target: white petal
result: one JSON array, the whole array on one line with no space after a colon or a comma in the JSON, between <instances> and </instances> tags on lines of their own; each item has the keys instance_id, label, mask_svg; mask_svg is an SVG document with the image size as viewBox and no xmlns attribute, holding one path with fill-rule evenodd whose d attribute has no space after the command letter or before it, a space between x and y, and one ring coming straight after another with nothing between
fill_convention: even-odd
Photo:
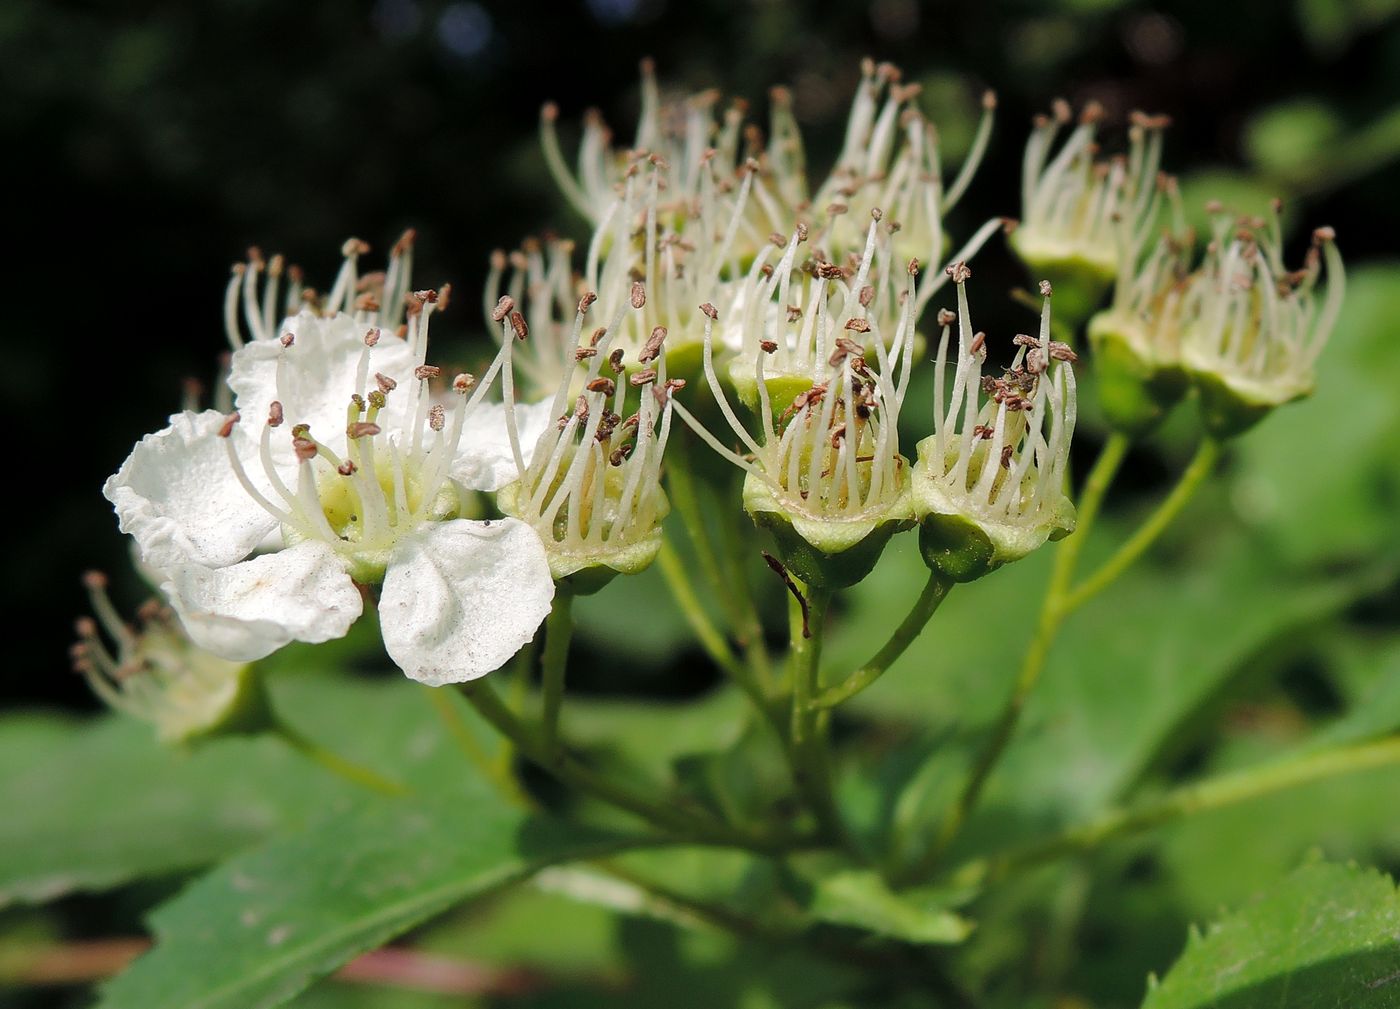
<instances>
[{"instance_id":1,"label":"white petal","mask_svg":"<svg viewBox=\"0 0 1400 1009\"><path fill-rule=\"evenodd\" d=\"M251 661L262 658L294 640L316 643L342 637L362 612L362 598L331 546L318 541L308 541L284 550L259 556L244 562L219 569L187 564L173 570L163 588L194 644L214 655L234 661Z\"/></svg>"},{"instance_id":2,"label":"white petal","mask_svg":"<svg viewBox=\"0 0 1400 1009\"><path fill-rule=\"evenodd\" d=\"M104 483L103 494L114 506L121 530L135 537L144 564L157 569L190 563L220 567L242 559L277 526L277 520L250 497L235 477L224 440L217 435L225 416L212 410L197 414L187 411L170 417L170 427L141 439L118 471ZM264 487L253 441L237 426L230 437L236 453L248 464L244 467L258 485Z\"/></svg>"},{"instance_id":3,"label":"white petal","mask_svg":"<svg viewBox=\"0 0 1400 1009\"><path fill-rule=\"evenodd\" d=\"M409 677L432 686L473 680L501 666L531 639L550 609L554 588L545 551L539 537L528 525L513 519L485 521L457 520L433 524L423 531L400 541L388 566L379 605L382 636L389 655Z\"/></svg>"},{"instance_id":4,"label":"white petal","mask_svg":"<svg viewBox=\"0 0 1400 1009\"><path fill-rule=\"evenodd\" d=\"M509 439L504 405L484 402L476 406L466 420L457 456L453 463L451 477L469 490L494 491L517 479L519 475ZM528 466L540 436L555 419L551 414L552 402L545 401L537 404L516 404L515 412L523 461Z\"/></svg>"},{"instance_id":5,"label":"white petal","mask_svg":"<svg viewBox=\"0 0 1400 1009\"><path fill-rule=\"evenodd\" d=\"M291 427L307 423L313 435L339 453L344 449L347 407L353 394L365 395L368 390L357 387L357 376L368 326L343 313L327 319L305 311L285 321L279 333L292 333L293 343L284 349L279 340L251 341L233 354L228 384L234 393L236 406L251 430L260 432L272 401L281 401L286 422L273 438L274 453L279 463L292 458ZM385 330L370 354L367 386L374 390L374 373L384 374L400 386L389 394L389 411L396 418L409 408L417 386L413 373L417 360L407 342ZM278 381L278 359L283 359L280 385Z\"/></svg>"}]
</instances>

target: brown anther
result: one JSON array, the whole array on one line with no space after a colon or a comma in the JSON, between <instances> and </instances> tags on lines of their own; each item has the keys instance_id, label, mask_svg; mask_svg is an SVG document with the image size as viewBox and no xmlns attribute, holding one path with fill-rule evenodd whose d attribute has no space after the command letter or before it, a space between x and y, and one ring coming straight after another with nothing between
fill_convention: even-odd
<instances>
[{"instance_id":1,"label":"brown anther","mask_svg":"<svg viewBox=\"0 0 1400 1009\"><path fill-rule=\"evenodd\" d=\"M599 343L607 333L606 327L599 327L590 335L589 344L589 348L596 348Z\"/></svg>"},{"instance_id":2,"label":"brown anther","mask_svg":"<svg viewBox=\"0 0 1400 1009\"><path fill-rule=\"evenodd\" d=\"M635 309L641 309L646 304L646 292L645 285L639 280L633 282L630 293L630 304Z\"/></svg>"},{"instance_id":3,"label":"brown anther","mask_svg":"<svg viewBox=\"0 0 1400 1009\"><path fill-rule=\"evenodd\" d=\"M476 383L475 379L471 374L463 373L455 376L452 383L453 391L459 394L464 394L470 391Z\"/></svg>"},{"instance_id":4,"label":"brown anther","mask_svg":"<svg viewBox=\"0 0 1400 1009\"><path fill-rule=\"evenodd\" d=\"M358 394L352 394L350 399L357 412L363 412L365 409L365 399Z\"/></svg>"},{"instance_id":5,"label":"brown anther","mask_svg":"<svg viewBox=\"0 0 1400 1009\"><path fill-rule=\"evenodd\" d=\"M596 302L598 295L594 292L588 290L580 299L578 303L578 314L586 314L592 305Z\"/></svg>"},{"instance_id":6,"label":"brown anther","mask_svg":"<svg viewBox=\"0 0 1400 1009\"><path fill-rule=\"evenodd\" d=\"M1015 232L1020 225L1020 220L1010 217L1000 217L1003 234L1010 235Z\"/></svg>"},{"instance_id":7,"label":"brown anther","mask_svg":"<svg viewBox=\"0 0 1400 1009\"><path fill-rule=\"evenodd\" d=\"M367 347L372 347L376 346L380 339L382 334L380 329L376 327L368 329L363 337L363 341Z\"/></svg>"},{"instance_id":8,"label":"brown anther","mask_svg":"<svg viewBox=\"0 0 1400 1009\"><path fill-rule=\"evenodd\" d=\"M442 431L445 426L445 409L439 404L434 404L429 408L428 420L430 428L435 431Z\"/></svg>"},{"instance_id":9,"label":"brown anther","mask_svg":"<svg viewBox=\"0 0 1400 1009\"><path fill-rule=\"evenodd\" d=\"M826 213L830 216L839 216L848 212L849 208L847 205L837 202L833 202L826 207Z\"/></svg>"},{"instance_id":10,"label":"brown anther","mask_svg":"<svg viewBox=\"0 0 1400 1009\"><path fill-rule=\"evenodd\" d=\"M1003 446L1000 457L1000 464L1002 468L1009 469L1011 460L1014 453L1014 446L1010 444Z\"/></svg>"},{"instance_id":11,"label":"brown anther","mask_svg":"<svg viewBox=\"0 0 1400 1009\"><path fill-rule=\"evenodd\" d=\"M1218 214L1224 211L1224 207L1221 201L1213 199L1205 203L1205 209L1208 214Z\"/></svg>"},{"instance_id":12,"label":"brown anther","mask_svg":"<svg viewBox=\"0 0 1400 1009\"><path fill-rule=\"evenodd\" d=\"M337 468L337 474L347 477L351 476L357 471L357 467L353 461L346 459Z\"/></svg>"},{"instance_id":13,"label":"brown anther","mask_svg":"<svg viewBox=\"0 0 1400 1009\"><path fill-rule=\"evenodd\" d=\"M616 387L614 380L601 375L587 383L586 388L589 392L602 393L609 398L615 393Z\"/></svg>"},{"instance_id":14,"label":"brown anther","mask_svg":"<svg viewBox=\"0 0 1400 1009\"><path fill-rule=\"evenodd\" d=\"M1045 359L1045 352L1037 346L1029 350L1026 356L1026 370L1035 375L1043 374L1047 367L1047 363Z\"/></svg>"},{"instance_id":15,"label":"brown anther","mask_svg":"<svg viewBox=\"0 0 1400 1009\"><path fill-rule=\"evenodd\" d=\"M961 284L972 277L972 273L964 261L960 261L945 268L945 273L952 279L955 284Z\"/></svg>"},{"instance_id":16,"label":"brown anther","mask_svg":"<svg viewBox=\"0 0 1400 1009\"><path fill-rule=\"evenodd\" d=\"M809 230L808 225L800 221L796 226L795 231L799 243L807 241Z\"/></svg>"},{"instance_id":17,"label":"brown anther","mask_svg":"<svg viewBox=\"0 0 1400 1009\"><path fill-rule=\"evenodd\" d=\"M294 335L290 332L284 332L279 339L280 345L284 348L288 348L294 344L295 340Z\"/></svg>"},{"instance_id":18,"label":"brown anther","mask_svg":"<svg viewBox=\"0 0 1400 1009\"><path fill-rule=\"evenodd\" d=\"M279 427L284 421L284 411L283 406L280 401L275 400L270 403L267 421L267 425L274 428Z\"/></svg>"},{"instance_id":19,"label":"brown anther","mask_svg":"<svg viewBox=\"0 0 1400 1009\"><path fill-rule=\"evenodd\" d=\"M874 287L870 285L865 285L860 291L858 297L859 304L867 309L874 299L875 293Z\"/></svg>"},{"instance_id":20,"label":"brown anther","mask_svg":"<svg viewBox=\"0 0 1400 1009\"><path fill-rule=\"evenodd\" d=\"M241 419L240 414L235 411L226 416L218 432L219 437L224 438L230 437L235 426Z\"/></svg>"},{"instance_id":21,"label":"brown anther","mask_svg":"<svg viewBox=\"0 0 1400 1009\"><path fill-rule=\"evenodd\" d=\"M397 381L381 373L376 372L373 377L379 390L386 395L397 388Z\"/></svg>"},{"instance_id":22,"label":"brown anther","mask_svg":"<svg viewBox=\"0 0 1400 1009\"><path fill-rule=\"evenodd\" d=\"M299 462L308 462L315 458L318 452L318 448L315 442L309 438L301 437L293 438L293 449Z\"/></svg>"},{"instance_id":23,"label":"brown anther","mask_svg":"<svg viewBox=\"0 0 1400 1009\"><path fill-rule=\"evenodd\" d=\"M994 428L988 425L978 424L973 429L972 434L974 438L985 440L990 440L994 434Z\"/></svg>"},{"instance_id":24,"label":"brown anther","mask_svg":"<svg viewBox=\"0 0 1400 1009\"><path fill-rule=\"evenodd\" d=\"M824 262L816 264L815 272L818 277L824 279L842 279L845 275L845 270L840 266L832 263Z\"/></svg>"},{"instance_id":25,"label":"brown anther","mask_svg":"<svg viewBox=\"0 0 1400 1009\"><path fill-rule=\"evenodd\" d=\"M956 313L946 308L939 308L936 319L937 325L941 327L947 327L952 325L956 321L957 317Z\"/></svg>"},{"instance_id":26,"label":"brown anther","mask_svg":"<svg viewBox=\"0 0 1400 1009\"><path fill-rule=\"evenodd\" d=\"M579 347L575 349L574 354L575 363L578 363L596 356L598 352L596 346L590 346L588 347Z\"/></svg>"},{"instance_id":27,"label":"brown anther","mask_svg":"<svg viewBox=\"0 0 1400 1009\"><path fill-rule=\"evenodd\" d=\"M74 628L76 633L80 638L89 639L96 638L98 634L98 628L96 622L93 618L84 616L76 619L74 623Z\"/></svg>"},{"instance_id":28,"label":"brown anther","mask_svg":"<svg viewBox=\"0 0 1400 1009\"><path fill-rule=\"evenodd\" d=\"M768 354L772 354L776 352L778 344L772 340L762 339L759 344L762 351Z\"/></svg>"},{"instance_id":29,"label":"brown anther","mask_svg":"<svg viewBox=\"0 0 1400 1009\"><path fill-rule=\"evenodd\" d=\"M381 433L381 429L379 425L369 422L355 422L347 426L347 435L351 440L356 440L363 437L374 437Z\"/></svg>"},{"instance_id":30,"label":"brown anther","mask_svg":"<svg viewBox=\"0 0 1400 1009\"><path fill-rule=\"evenodd\" d=\"M912 277L917 277L920 272L920 263L917 257L909 259L906 269L908 274Z\"/></svg>"},{"instance_id":31,"label":"brown anther","mask_svg":"<svg viewBox=\"0 0 1400 1009\"><path fill-rule=\"evenodd\" d=\"M1048 351L1051 358L1064 362L1074 363L1078 360L1077 355L1069 345L1061 342L1050 341Z\"/></svg>"},{"instance_id":32,"label":"brown anther","mask_svg":"<svg viewBox=\"0 0 1400 1009\"><path fill-rule=\"evenodd\" d=\"M1314 242L1320 244L1333 242L1337 236L1334 228L1330 226L1321 226L1314 230L1313 235Z\"/></svg>"},{"instance_id":33,"label":"brown anther","mask_svg":"<svg viewBox=\"0 0 1400 1009\"><path fill-rule=\"evenodd\" d=\"M1038 285L1039 290L1043 297L1051 297L1053 293L1053 289L1052 286L1048 280L1041 280Z\"/></svg>"},{"instance_id":34,"label":"brown anther","mask_svg":"<svg viewBox=\"0 0 1400 1009\"><path fill-rule=\"evenodd\" d=\"M771 244L780 249L785 247L787 243L787 238L779 232L774 232L770 234L768 239Z\"/></svg>"},{"instance_id":35,"label":"brown anther","mask_svg":"<svg viewBox=\"0 0 1400 1009\"><path fill-rule=\"evenodd\" d=\"M386 395L378 389L374 389L369 391L368 398L368 402L371 409L382 409L386 405L387 399Z\"/></svg>"},{"instance_id":36,"label":"brown anther","mask_svg":"<svg viewBox=\"0 0 1400 1009\"><path fill-rule=\"evenodd\" d=\"M1080 124L1093 124L1099 122L1104 116L1105 110L1102 104L1096 100L1090 100L1084 107L1080 114Z\"/></svg>"},{"instance_id":37,"label":"brown anther","mask_svg":"<svg viewBox=\"0 0 1400 1009\"><path fill-rule=\"evenodd\" d=\"M620 374L625 370L625 366L623 362L624 352L624 348L615 348L609 356L609 365L615 374Z\"/></svg>"},{"instance_id":38,"label":"brown anther","mask_svg":"<svg viewBox=\"0 0 1400 1009\"><path fill-rule=\"evenodd\" d=\"M794 323L801 319L803 315L803 311L801 307L797 305L788 305L785 310L786 318L789 323Z\"/></svg>"},{"instance_id":39,"label":"brown anther","mask_svg":"<svg viewBox=\"0 0 1400 1009\"><path fill-rule=\"evenodd\" d=\"M509 318L510 326L516 338L523 341L529 336L529 329L523 314L518 311L511 311Z\"/></svg>"},{"instance_id":40,"label":"brown anther","mask_svg":"<svg viewBox=\"0 0 1400 1009\"><path fill-rule=\"evenodd\" d=\"M658 376L658 372L653 368L646 368L631 375L629 381L632 386L639 388L656 380Z\"/></svg>"},{"instance_id":41,"label":"brown anther","mask_svg":"<svg viewBox=\"0 0 1400 1009\"><path fill-rule=\"evenodd\" d=\"M500 323L514 310L514 300L508 295L502 295L491 313L491 318L493 322Z\"/></svg>"},{"instance_id":42,"label":"brown anther","mask_svg":"<svg viewBox=\"0 0 1400 1009\"><path fill-rule=\"evenodd\" d=\"M869 321L863 318L851 318L844 324L844 329L855 332L866 333L870 331L871 327Z\"/></svg>"},{"instance_id":43,"label":"brown anther","mask_svg":"<svg viewBox=\"0 0 1400 1009\"><path fill-rule=\"evenodd\" d=\"M986 336L985 332L979 331L974 336L969 346L969 353L975 355L982 352L985 346Z\"/></svg>"},{"instance_id":44,"label":"brown anther","mask_svg":"<svg viewBox=\"0 0 1400 1009\"><path fill-rule=\"evenodd\" d=\"M83 573L81 577L82 584L90 591L100 591L105 589L108 584L108 579L104 572L96 570L90 570Z\"/></svg>"},{"instance_id":45,"label":"brown anther","mask_svg":"<svg viewBox=\"0 0 1400 1009\"><path fill-rule=\"evenodd\" d=\"M610 464L615 467L621 466L631 455L635 446L631 441L621 446L610 454L609 459Z\"/></svg>"},{"instance_id":46,"label":"brown anther","mask_svg":"<svg viewBox=\"0 0 1400 1009\"><path fill-rule=\"evenodd\" d=\"M638 356L638 362L645 365L660 356L663 344L667 335L667 329L663 326L657 326L652 331Z\"/></svg>"},{"instance_id":47,"label":"brown anther","mask_svg":"<svg viewBox=\"0 0 1400 1009\"><path fill-rule=\"evenodd\" d=\"M437 378L441 376L442 372L440 367L429 365L421 365L416 367L414 372L415 378L421 381Z\"/></svg>"}]
</instances>

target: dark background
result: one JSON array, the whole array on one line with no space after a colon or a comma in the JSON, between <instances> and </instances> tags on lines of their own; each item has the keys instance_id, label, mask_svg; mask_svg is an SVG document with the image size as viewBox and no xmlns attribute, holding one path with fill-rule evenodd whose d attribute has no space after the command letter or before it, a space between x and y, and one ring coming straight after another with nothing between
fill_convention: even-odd
<instances>
[{"instance_id":1,"label":"dark background","mask_svg":"<svg viewBox=\"0 0 1400 1009\"><path fill-rule=\"evenodd\" d=\"M1316 223L1335 225L1350 263L1393 252L1400 210L1388 164L1399 145L1400 32L1389 0L1263 0L1153 4L1106 0L979 3L594 0L584 3L385 1L370 4L237 0L94 4L7 0L0 12L0 117L12 266L5 270L6 362L0 373L9 426L4 605L11 622L3 700L90 703L64 660L72 617L85 609L77 575L88 566L114 570L120 599L130 606L141 594L100 486L142 434L161 427L188 375L209 379L224 343L219 312L228 268L250 242L302 262L314 282L329 283L342 239L354 233L382 252L406 224L419 228L421 283L456 282L461 307L436 327L438 355L468 354L466 340L483 338L475 306L489 251L549 226L579 235L584 223L561 202L543 169L535 137L539 104L558 99L568 147L583 107L597 104L624 139L635 125L639 58L655 56L663 84L687 91L713 86L752 99L762 124L769 85L793 84L811 163L823 166L838 141L863 54L894 61L926 86L925 100L953 154L967 138L981 88L997 89L1002 103L990 156L951 223L959 237L988 215L1017 213L1020 156L1029 117L1056 96L1103 101L1118 116L1135 107L1173 115L1166 165L1261 177L1298 204L1294 241ZM1008 290L1025 278L996 242L977 260L982 290ZM987 294L978 324L995 333L1016 324L1018 310Z\"/></svg>"}]
</instances>

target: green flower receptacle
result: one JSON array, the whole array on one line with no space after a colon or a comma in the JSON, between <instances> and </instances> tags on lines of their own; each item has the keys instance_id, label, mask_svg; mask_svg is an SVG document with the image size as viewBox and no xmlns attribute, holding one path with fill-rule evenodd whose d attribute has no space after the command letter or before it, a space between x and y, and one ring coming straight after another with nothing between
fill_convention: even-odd
<instances>
[{"instance_id":1,"label":"green flower receptacle","mask_svg":"<svg viewBox=\"0 0 1400 1009\"><path fill-rule=\"evenodd\" d=\"M955 582L972 582L999 567L1005 561L997 557L997 551L991 539L977 524L962 516L930 513L919 522L919 539L920 551L927 566L942 573Z\"/></svg>"},{"instance_id":2,"label":"green flower receptacle","mask_svg":"<svg viewBox=\"0 0 1400 1009\"><path fill-rule=\"evenodd\" d=\"M1093 364L1098 383L1098 394L1106 419L1116 430L1133 437L1144 435L1157 426L1190 386L1188 376L1178 364L1158 365L1144 357L1124 331L1123 321L1111 312L1100 312L1089 322L1088 335L1093 352Z\"/></svg>"},{"instance_id":3,"label":"green flower receptacle","mask_svg":"<svg viewBox=\"0 0 1400 1009\"><path fill-rule=\"evenodd\" d=\"M1028 228L1020 228L1010 236L1010 244L1029 272L1032 282L1048 281L1053 289L1052 301L1055 318L1068 332L1077 333L1103 301L1116 276L1116 262L1112 248L1090 251L1039 239Z\"/></svg>"},{"instance_id":4,"label":"green flower receptacle","mask_svg":"<svg viewBox=\"0 0 1400 1009\"><path fill-rule=\"evenodd\" d=\"M1228 382L1216 373L1196 371L1190 377L1197 388L1203 424L1208 432L1220 441L1245 433L1278 406L1305 395L1307 391L1298 391L1290 395L1274 396L1262 390L1244 389Z\"/></svg>"},{"instance_id":5,"label":"green flower receptacle","mask_svg":"<svg viewBox=\"0 0 1400 1009\"><path fill-rule=\"evenodd\" d=\"M744 481L743 500L745 509L757 526L771 532L775 546L774 554L793 574L805 583L828 589L839 589L859 583L870 573L889 541L897 533L913 527L913 521L907 489L896 497L891 505L876 515L864 515L848 519L817 519L785 509L766 482L750 474Z\"/></svg>"}]
</instances>

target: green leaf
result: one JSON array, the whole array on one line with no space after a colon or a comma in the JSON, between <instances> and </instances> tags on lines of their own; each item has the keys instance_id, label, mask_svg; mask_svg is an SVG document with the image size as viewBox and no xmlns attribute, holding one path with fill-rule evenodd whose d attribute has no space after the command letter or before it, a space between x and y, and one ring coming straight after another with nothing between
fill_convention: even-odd
<instances>
[{"instance_id":1,"label":"green leaf","mask_svg":"<svg viewBox=\"0 0 1400 1009\"><path fill-rule=\"evenodd\" d=\"M877 873L865 870L848 870L826 875L816 883L809 909L815 919L829 923L859 928L912 943L929 944L954 944L962 942L972 931L972 923L950 911L932 895L921 896L916 890L895 895Z\"/></svg>"},{"instance_id":2,"label":"green leaf","mask_svg":"<svg viewBox=\"0 0 1400 1009\"><path fill-rule=\"evenodd\" d=\"M553 863L597 855L620 846L618 839L531 817L475 783L467 790L446 790L429 798L370 803L240 855L206 875L151 916L157 943L153 950L104 987L100 1009L261 1009L282 1004L317 978L459 902L489 893Z\"/></svg>"},{"instance_id":3,"label":"green leaf","mask_svg":"<svg viewBox=\"0 0 1400 1009\"><path fill-rule=\"evenodd\" d=\"M1400 894L1389 878L1373 870L1315 862L1302 867L1260 899L1189 939L1186 949L1161 983L1150 989L1142 1009L1394 1009L1400 1001Z\"/></svg>"},{"instance_id":4,"label":"green leaf","mask_svg":"<svg viewBox=\"0 0 1400 1009\"><path fill-rule=\"evenodd\" d=\"M270 738L224 737L182 751L159 745L148 726L114 716L81 721L42 715L16 715L0 720L0 808L23 813L0 817L0 904L44 901L75 891L105 889L147 876L167 875L206 865L276 833L362 801L364 792ZM351 758L426 789L475 773L455 748L420 688L398 677L377 683L316 674L277 677L270 686L277 708L306 733ZM471 722L470 711L454 697L463 718Z\"/></svg>"}]
</instances>

